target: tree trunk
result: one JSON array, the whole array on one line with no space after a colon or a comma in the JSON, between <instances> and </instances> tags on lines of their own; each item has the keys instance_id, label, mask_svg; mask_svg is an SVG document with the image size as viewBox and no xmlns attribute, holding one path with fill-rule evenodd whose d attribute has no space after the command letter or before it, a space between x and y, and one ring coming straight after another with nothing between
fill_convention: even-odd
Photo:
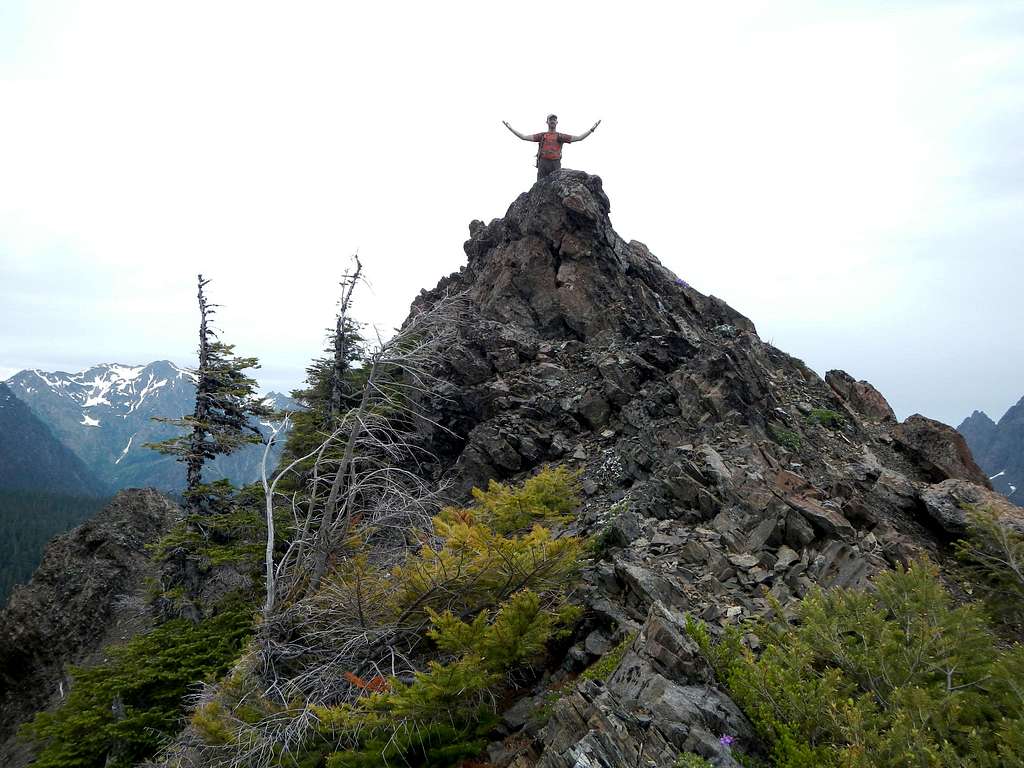
<instances>
[{"instance_id":1,"label":"tree trunk","mask_svg":"<svg viewBox=\"0 0 1024 768\"><path fill-rule=\"evenodd\" d=\"M203 288L210 280L204 280L201 273L198 277L198 300L201 318L199 331L198 368L198 376L195 406L193 416L194 420L187 463L186 487L189 494L188 505L191 514L199 515L204 512L194 493L202 482L202 470L204 462L203 448L206 437L205 425L208 419L208 392L210 387L209 372L209 336L208 319L209 309Z\"/></svg>"}]
</instances>

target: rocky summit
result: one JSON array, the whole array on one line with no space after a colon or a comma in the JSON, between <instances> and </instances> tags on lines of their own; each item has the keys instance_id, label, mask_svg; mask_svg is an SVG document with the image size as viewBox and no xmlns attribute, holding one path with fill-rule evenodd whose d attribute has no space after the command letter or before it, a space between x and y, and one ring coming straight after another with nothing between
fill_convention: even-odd
<instances>
[{"instance_id":1,"label":"rocky summit","mask_svg":"<svg viewBox=\"0 0 1024 768\"><path fill-rule=\"evenodd\" d=\"M466 266L415 299L414 313L460 297L456 339L436 362L436 386L420 396L418 439L433 459L410 468L448 486L457 503L492 479L518 481L549 464L578 470L584 499L564 533L593 536L601 553L585 569L579 594L586 618L548 666L565 684L552 702L544 680L503 704L501 722L490 741L486 765L496 768L619 768L639 765L672 768L683 751L697 752L717 766L737 766L726 737L757 743L752 724L720 686L685 627L687 615L701 618L713 634L769 611L773 602L788 610L814 586L865 586L873 575L926 554L941 564L973 505L997 505L1002 519L1024 527L1024 512L993 492L958 432L918 415L899 423L881 392L841 370L824 376L760 339L753 323L719 298L703 295L662 265L643 243L623 240L615 231L600 177L563 169L538 182L497 220L471 222ZM18 593L7 614L30 626L0 642L10 660L26 632L83 632L48 619L43 600L67 590L54 571L87 536L79 532L57 542L29 590ZM109 588L89 605L121 605L111 594L133 594L139 579L116 576L121 553L138 552L136 545L111 550L96 542L91 550L111 553ZM31 661L50 690L60 695L55 663L84 653L78 647ZM604 676L573 677L603 657L615 660ZM155 530L166 516L158 499L149 499ZM145 563L124 574L146 572Z\"/></svg>"},{"instance_id":2,"label":"rocky summit","mask_svg":"<svg viewBox=\"0 0 1024 768\"><path fill-rule=\"evenodd\" d=\"M420 309L455 294L464 295L477 313L448 354L428 411L438 426L427 427L426 440L438 459L434 473L464 489L493 479L517 478L546 463L564 463L581 471L586 499L573 531L602 535L612 553L587 573L585 593L591 631L569 651L566 663L583 667L625 638L637 634L622 664L604 686L588 681L560 700L542 732L521 714L544 702L523 702L505 715L510 736L490 748L495 766L670 766L680 748L715 755L716 765L735 765L716 734L749 734L750 726L725 694L710 686L692 643L681 630L685 612L720 627L766 612L769 596L787 605L813 586L863 586L874 573L926 553L941 561L945 544L962 532L967 505L992 502L1016 520L1017 512L994 492L956 430L918 415L898 424L882 393L842 371L830 371L824 380L807 366L760 339L753 323L719 298L703 295L662 265L643 243L623 240L611 226L609 200L597 176L561 170L519 197L501 220L471 222L466 266L415 301Z\"/></svg>"}]
</instances>

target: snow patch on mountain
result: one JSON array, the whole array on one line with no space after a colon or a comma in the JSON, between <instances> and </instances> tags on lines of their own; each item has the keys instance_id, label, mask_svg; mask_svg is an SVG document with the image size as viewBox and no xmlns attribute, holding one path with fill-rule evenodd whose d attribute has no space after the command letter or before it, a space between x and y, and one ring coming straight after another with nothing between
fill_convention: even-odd
<instances>
[{"instance_id":1,"label":"snow patch on mountain","mask_svg":"<svg viewBox=\"0 0 1024 768\"><path fill-rule=\"evenodd\" d=\"M127 455L131 447L133 441L136 435L134 433L129 439L127 444L121 453L119 457L115 460L114 464L119 464Z\"/></svg>"},{"instance_id":2,"label":"snow patch on mountain","mask_svg":"<svg viewBox=\"0 0 1024 768\"><path fill-rule=\"evenodd\" d=\"M191 414L194 410L196 378L194 373L165 360L142 365L104 363L76 373L23 370L7 380L14 396L29 406L33 413L106 484L114 488L149 486L176 492L182 490L184 471L174 457L161 455L145 447L181 433L181 429L165 423ZM229 456L218 457L208 468L212 479L227 478L240 485L256 480L264 446L252 445ZM297 411L302 406L281 393L267 392L264 402L274 410ZM275 432L277 419L270 417L264 423L252 422L267 437ZM281 435L271 452L271 466L275 465L283 444Z\"/></svg>"}]
</instances>

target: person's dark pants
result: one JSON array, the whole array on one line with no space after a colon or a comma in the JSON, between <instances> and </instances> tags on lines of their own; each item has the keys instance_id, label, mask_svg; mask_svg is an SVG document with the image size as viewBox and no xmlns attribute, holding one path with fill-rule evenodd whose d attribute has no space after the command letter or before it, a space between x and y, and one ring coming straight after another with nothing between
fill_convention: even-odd
<instances>
[{"instance_id":1,"label":"person's dark pants","mask_svg":"<svg viewBox=\"0 0 1024 768\"><path fill-rule=\"evenodd\" d=\"M537 166L538 171L537 176L538 181L553 172L560 169L561 165L560 160L553 160L539 159Z\"/></svg>"}]
</instances>

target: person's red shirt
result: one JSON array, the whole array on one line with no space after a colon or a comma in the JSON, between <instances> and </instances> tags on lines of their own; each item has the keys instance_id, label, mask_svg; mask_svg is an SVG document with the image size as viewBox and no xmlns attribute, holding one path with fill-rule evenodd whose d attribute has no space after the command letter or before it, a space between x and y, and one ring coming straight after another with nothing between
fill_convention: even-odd
<instances>
[{"instance_id":1,"label":"person's red shirt","mask_svg":"<svg viewBox=\"0 0 1024 768\"><path fill-rule=\"evenodd\" d=\"M532 141L541 143L540 152L540 158L546 160L561 160L561 147L563 143L572 143L572 135L555 132L535 133L531 138Z\"/></svg>"}]
</instances>

